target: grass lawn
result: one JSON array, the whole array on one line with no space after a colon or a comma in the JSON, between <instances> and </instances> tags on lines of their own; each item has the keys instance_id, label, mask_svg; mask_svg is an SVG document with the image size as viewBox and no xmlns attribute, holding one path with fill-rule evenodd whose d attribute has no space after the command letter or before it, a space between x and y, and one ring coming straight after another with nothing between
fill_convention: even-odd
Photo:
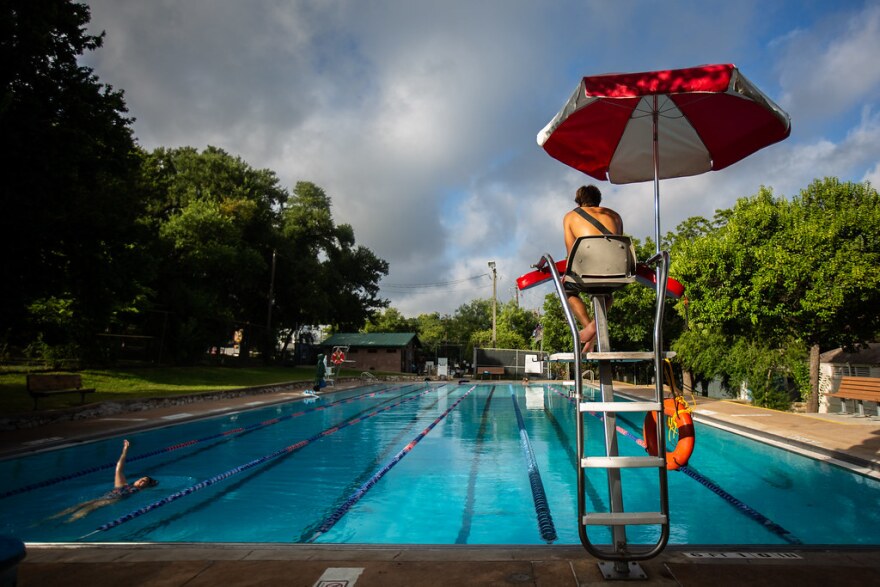
<instances>
[{"instance_id":1,"label":"grass lawn","mask_svg":"<svg viewBox=\"0 0 880 587\"><path fill-rule=\"evenodd\" d=\"M88 370L80 371L85 388L95 388L96 392L86 396L86 404L109 400L130 399L192 394L287 382L307 382L313 379L315 370L313 366L291 367L245 367L182 367ZM32 412L33 400L26 390L26 376L22 373L0 373L0 415L10 415L23 412ZM79 405L80 397L77 393L40 398L38 404L38 410L56 409ZM356 375L356 372L346 373L340 375Z\"/></svg>"}]
</instances>

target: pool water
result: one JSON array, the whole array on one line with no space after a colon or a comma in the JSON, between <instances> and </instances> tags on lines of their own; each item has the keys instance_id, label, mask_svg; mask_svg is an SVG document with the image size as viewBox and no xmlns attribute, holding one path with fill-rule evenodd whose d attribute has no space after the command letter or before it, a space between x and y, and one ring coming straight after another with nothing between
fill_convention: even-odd
<instances>
[{"instance_id":1,"label":"pool water","mask_svg":"<svg viewBox=\"0 0 880 587\"><path fill-rule=\"evenodd\" d=\"M99 498L112 488L114 466L122 445L120 437L0 461L0 533L32 542L237 542L414 544L577 544L575 406L561 386L476 383L370 385L328 395L309 403L300 400L132 434L126 474L130 482L145 474L157 478L160 484L103 506L78 519L56 515L72 506ZM686 472L669 472L671 544L755 544L880 545L880 481L698 423L696 448ZM627 511L656 511L659 506L656 470L623 470L624 501ZM641 417L618 418L620 454L640 455ZM589 470L586 498L589 511L607 511L607 484L603 470ZM600 419L586 417L587 454L599 454L603 440ZM630 526L626 534L632 543L653 543L658 535L656 527ZM608 543L611 533L601 527L588 530L594 543Z\"/></svg>"}]
</instances>

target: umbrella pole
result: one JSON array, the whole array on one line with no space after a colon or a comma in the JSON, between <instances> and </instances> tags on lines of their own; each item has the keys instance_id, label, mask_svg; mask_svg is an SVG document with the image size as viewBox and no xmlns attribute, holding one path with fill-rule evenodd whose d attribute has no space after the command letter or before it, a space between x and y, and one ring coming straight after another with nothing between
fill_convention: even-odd
<instances>
[{"instance_id":1,"label":"umbrella pole","mask_svg":"<svg viewBox=\"0 0 880 587\"><path fill-rule=\"evenodd\" d=\"M659 254L661 249L660 242L660 221L659 198L659 156L658 133L658 120L659 116L658 101L658 96L654 94L653 98L652 121L652 143L653 157L654 179L654 200L655 222L655 253ZM658 291L660 291L659 286L660 285L658 281Z\"/></svg>"}]
</instances>

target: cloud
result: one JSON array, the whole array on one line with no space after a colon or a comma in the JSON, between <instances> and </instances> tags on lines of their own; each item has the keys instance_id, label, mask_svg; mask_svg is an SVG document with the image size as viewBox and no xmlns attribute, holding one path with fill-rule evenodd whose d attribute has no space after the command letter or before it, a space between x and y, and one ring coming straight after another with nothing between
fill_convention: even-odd
<instances>
[{"instance_id":1,"label":"cloud","mask_svg":"<svg viewBox=\"0 0 880 587\"><path fill-rule=\"evenodd\" d=\"M513 280L545 253L564 254L560 219L573 205L574 190L590 179L545 155L534 137L562 105L581 75L691 66L710 62L736 62L748 77L792 110L793 136L721 172L661 182L661 231L666 232L691 215L707 216L768 184L778 193L795 194L819 174L858 178L877 173L877 120L872 100L878 84L878 5L857 8L817 5L806 11L796 2L680 2L658 11L642 9L638 3L578 2L388 0L368 3L346 0L273 2L90 0L93 31L107 30L106 46L85 58L103 81L125 90L138 139L145 148L216 145L258 167L273 169L288 187L301 180L316 182L332 197L335 221L353 225L357 241L391 263L383 292L406 316L435 311L449 313L474 298L492 296L487 261L497 261L499 299L511 299ZM607 204L622 213L627 231L640 238L654 234L653 187L650 183L621 186L600 183ZM538 306L549 289L535 288L524 299Z\"/></svg>"},{"instance_id":2,"label":"cloud","mask_svg":"<svg viewBox=\"0 0 880 587\"><path fill-rule=\"evenodd\" d=\"M869 2L862 11L848 11L810 29L787 34L778 44L783 52L777 65L783 90L780 102L795 117L808 121L812 125L816 119L826 121L867 99L873 99L880 88L880 60L875 58L880 52L880 5Z\"/></svg>"}]
</instances>

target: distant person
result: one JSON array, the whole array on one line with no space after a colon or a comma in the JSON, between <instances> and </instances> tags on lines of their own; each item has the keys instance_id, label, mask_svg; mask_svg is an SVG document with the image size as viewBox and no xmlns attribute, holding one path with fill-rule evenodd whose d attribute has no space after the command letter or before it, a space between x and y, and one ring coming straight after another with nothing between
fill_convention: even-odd
<instances>
[{"instance_id":1,"label":"distant person","mask_svg":"<svg viewBox=\"0 0 880 587\"><path fill-rule=\"evenodd\" d=\"M577 191L575 201L579 206L566 214L563 221L563 225L566 248L566 256L570 255L571 249L577 238L584 236L602 235L603 231L597 225L604 227L610 234L619 235L623 233L623 224L620 215L609 208L600 206L601 200L601 191L594 185L580 187ZM579 332L579 340L583 345L582 353L592 351L596 338L596 328L595 321L589 318L586 305L577 292L566 288L568 301L573 313L583 328ZM607 308L611 307L611 295L606 295Z\"/></svg>"},{"instance_id":2,"label":"distant person","mask_svg":"<svg viewBox=\"0 0 880 587\"><path fill-rule=\"evenodd\" d=\"M124 472L127 455L130 445L129 440L124 440L122 452L116 464L113 490L109 492L100 498L88 501L69 508L51 517L58 518L69 514L71 516L66 522L71 522L81 519L93 511L116 502L143 489L156 486L159 482L148 476L141 477L129 485Z\"/></svg>"},{"instance_id":3,"label":"distant person","mask_svg":"<svg viewBox=\"0 0 880 587\"><path fill-rule=\"evenodd\" d=\"M324 354L318 354L318 359L316 367L315 384L313 388L313 392L318 392L322 388L326 386L325 376L327 367L324 358L325 358Z\"/></svg>"}]
</instances>

